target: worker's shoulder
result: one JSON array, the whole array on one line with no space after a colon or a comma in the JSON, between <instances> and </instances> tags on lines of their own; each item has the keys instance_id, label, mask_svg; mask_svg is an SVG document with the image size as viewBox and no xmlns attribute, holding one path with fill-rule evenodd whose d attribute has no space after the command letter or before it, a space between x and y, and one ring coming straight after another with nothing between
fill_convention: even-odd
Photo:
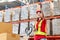
<instances>
[{"instance_id":1,"label":"worker's shoulder","mask_svg":"<svg viewBox=\"0 0 60 40\"><path fill-rule=\"evenodd\" d=\"M44 18L43 21L44 22L48 21Z\"/></svg>"},{"instance_id":2,"label":"worker's shoulder","mask_svg":"<svg viewBox=\"0 0 60 40\"><path fill-rule=\"evenodd\" d=\"M44 21L47 21L45 20L47 19L43 18Z\"/></svg>"}]
</instances>

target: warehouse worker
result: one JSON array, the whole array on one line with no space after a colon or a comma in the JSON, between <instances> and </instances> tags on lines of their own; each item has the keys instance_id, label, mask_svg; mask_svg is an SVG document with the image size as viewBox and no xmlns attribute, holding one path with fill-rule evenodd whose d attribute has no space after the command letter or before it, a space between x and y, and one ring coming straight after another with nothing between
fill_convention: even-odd
<instances>
[{"instance_id":1,"label":"warehouse worker","mask_svg":"<svg viewBox=\"0 0 60 40\"><path fill-rule=\"evenodd\" d=\"M46 37L46 19L44 17L43 13L40 11L38 11L36 12L37 16L37 21L35 25L35 31L34 40L47 40Z\"/></svg>"}]
</instances>

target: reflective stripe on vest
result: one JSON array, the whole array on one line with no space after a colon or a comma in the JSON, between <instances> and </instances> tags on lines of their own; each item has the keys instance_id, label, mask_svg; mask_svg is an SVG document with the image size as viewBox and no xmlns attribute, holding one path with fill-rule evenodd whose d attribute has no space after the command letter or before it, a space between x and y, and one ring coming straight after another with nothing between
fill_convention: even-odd
<instances>
[{"instance_id":1,"label":"reflective stripe on vest","mask_svg":"<svg viewBox=\"0 0 60 40\"><path fill-rule=\"evenodd\" d=\"M41 20L38 25L38 30L34 33L38 35L38 34L41 35L46 35L46 33L41 31L41 25L43 20Z\"/></svg>"}]
</instances>

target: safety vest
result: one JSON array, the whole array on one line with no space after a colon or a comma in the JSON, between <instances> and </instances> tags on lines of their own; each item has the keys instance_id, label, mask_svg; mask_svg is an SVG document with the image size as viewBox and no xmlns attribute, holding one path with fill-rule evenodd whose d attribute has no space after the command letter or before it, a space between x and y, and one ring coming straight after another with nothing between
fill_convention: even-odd
<instances>
[{"instance_id":1,"label":"safety vest","mask_svg":"<svg viewBox=\"0 0 60 40\"><path fill-rule=\"evenodd\" d=\"M45 29L43 22L44 24L44 20L40 20L42 21L36 23L35 27L38 26L38 28L36 28L37 30L35 33L35 35L46 35L46 34L45 30L43 33L42 30ZM42 26L43 28L41 31Z\"/></svg>"}]
</instances>

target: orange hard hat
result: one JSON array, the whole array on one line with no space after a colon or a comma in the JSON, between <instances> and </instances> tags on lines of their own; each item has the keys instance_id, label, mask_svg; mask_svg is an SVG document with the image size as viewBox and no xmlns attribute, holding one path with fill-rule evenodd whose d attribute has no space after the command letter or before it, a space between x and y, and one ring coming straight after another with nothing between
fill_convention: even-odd
<instances>
[{"instance_id":1,"label":"orange hard hat","mask_svg":"<svg viewBox=\"0 0 60 40\"><path fill-rule=\"evenodd\" d=\"M37 13L36 14L39 12L41 13L41 11L39 10L35 12Z\"/></svg>"}]
</instances>

